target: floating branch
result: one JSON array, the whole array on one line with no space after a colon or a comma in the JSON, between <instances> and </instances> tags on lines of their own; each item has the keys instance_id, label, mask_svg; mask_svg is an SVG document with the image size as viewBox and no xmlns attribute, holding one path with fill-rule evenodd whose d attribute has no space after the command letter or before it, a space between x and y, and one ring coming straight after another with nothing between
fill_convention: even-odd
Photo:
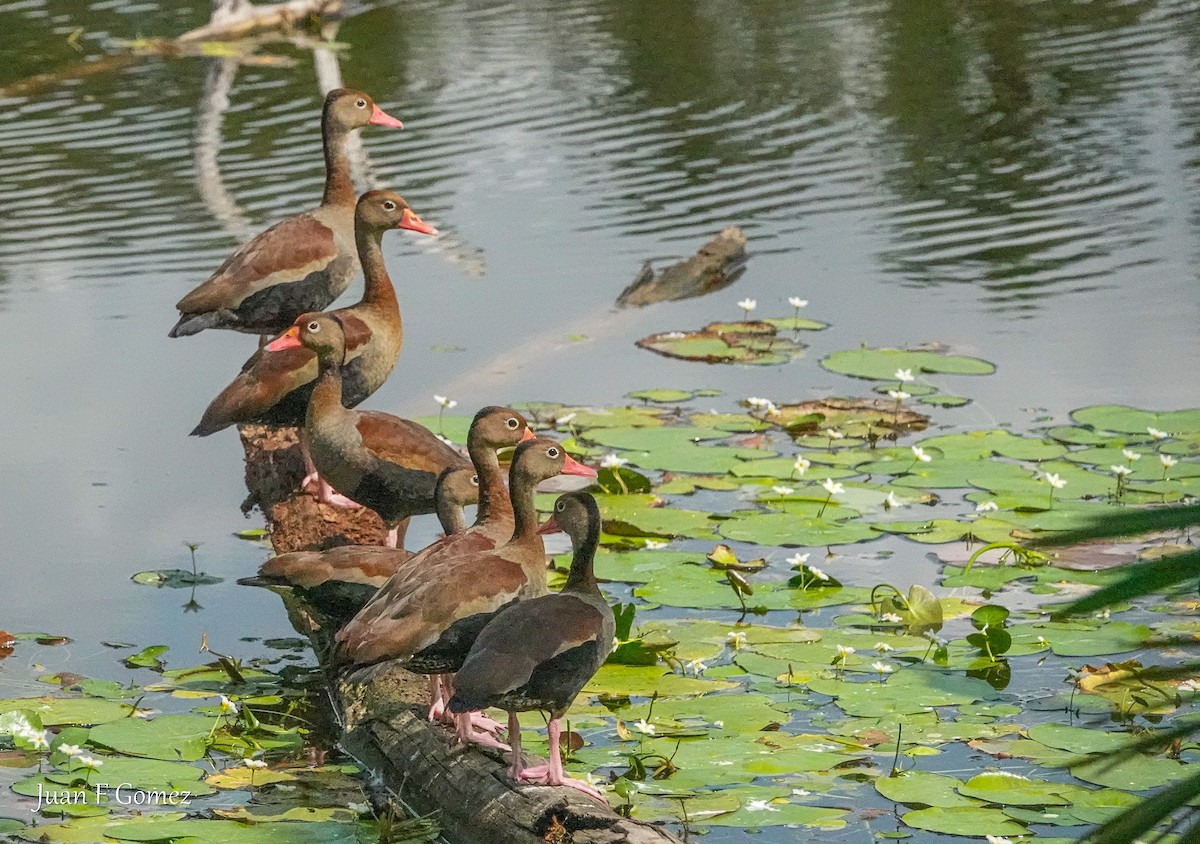
<instances>
[{"instance_id":1,"label":"floating branch","mask_svg":"<svg viewBox=\"0 0 1200 844\"><path fill-rule=\"evenodd\" d=\"M699 249L696 255L666 268L656 275L649 260L639 273L617 298L617 305L623 307L640 307L657 302L669 301L700 296L729 286L744 272L747 255L745 249L747 239L738 227L728 227Z\"/></svg>"}]
</instances>

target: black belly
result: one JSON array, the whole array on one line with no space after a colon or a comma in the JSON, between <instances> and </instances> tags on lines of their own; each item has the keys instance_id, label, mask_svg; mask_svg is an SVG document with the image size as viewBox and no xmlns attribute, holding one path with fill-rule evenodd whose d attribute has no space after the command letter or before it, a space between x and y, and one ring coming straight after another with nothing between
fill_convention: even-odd
<instances>
[{"instance_id":1,"label":"black belly","mask_svg":"<svg viewBox=\"0 0 1200 844\"><path fill-rule=\"evenodd\" d=\"M436 512L434 492L437 478L433 473L405 468L389 461L375 460L372 464L367 474L350 495L352 499L376 512L386 523L394 523L411 516Z\"/></svg>"},{"instance_id":2,"label":"black belly","mask_svg":"<svg viewBox=\"0 0 1200 844\"><path fill-rule=\"evenodd\" d=\"M526 684L501 696L488 704L511 711L543 710L550 712L553 717L560 717L570 706L583 687L594 674L603 660L598 642L590 642L560 654L538 666Z\"/></svg>"},{"instance_id":3,"label":"black belly","mask_svg":"<svg viewBox=\"0 0 1200 844\"><path fill-rule=\"evenodd\" d=\"M348 283L349 279L344 267L345 259L337 258L322 270L313 272L298 281L276 284L255 293L245 299L234 312L240 330L271 334L282 332L292 325L299 316L306 313L324 311L344 290L347 284L339 282L343 276Z\"/></svg>"},{"instance_id":4,"label":"black belly","mask_svg":"<svg viewBox=\"0 0 1200 844\"><path fill-rule=\"evenodd\" d=\"M477 614L457 621L441 634L437 642L427 647L404 662L404 667L417 673L430 674L451 673L459 671L476 638L489 621L500 611L517 602L514 600L493 612Z\"/></svg>"}]
</instances>

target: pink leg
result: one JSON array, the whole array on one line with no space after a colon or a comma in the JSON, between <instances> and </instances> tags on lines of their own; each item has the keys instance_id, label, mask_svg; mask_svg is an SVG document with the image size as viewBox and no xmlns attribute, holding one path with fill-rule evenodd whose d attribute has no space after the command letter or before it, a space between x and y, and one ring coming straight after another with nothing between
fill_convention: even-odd
<instances>
[{"instance_id":1,"label":"pink leg","mask_svg":"<svg viewBox=\"0 0 1200 844\"><path fill-rule=\"evenodd\" d=\"M602 793L587 783L564 775L560 750L561 720L557 718L551 720L548 727L549 747L548 765L526 768L520 775L518 781L551 786L565 786L577 789L603 803L607 803Z\"/></svg>"},{"instance_id":2,"label":"pink leg","mask_svg":"<svg viewBox=\"0 0 1200 844\"><path fill-rule=\"evenodd\" d=\"M317 500L328 505L344 509L360 509L361 505L348 498L337 493L319 475L309 451L307 434L302 427L299 431L299 444L305 467L306 475L302 481L301 487L315 496Z\"/></svg>"},{"instance_id":3,"label":"pink leg","mask_svg":"<svg viewBox=\"0 0 1200 844\"><path fill-rule=\"evenodd\" d=\"M516 712L510 712L508 718L509 743L511 751L511 763L507 773L515 781L520 782L522 773L525 767L521 747L521 732L518 718Z\"/></svg>"},{"instance_id":4,"label":"pink leg","mask_svg":"<svg viewBox=\"0 0 1200 844\"><path fill-rule=\"evenodd\" d=\"M503 725L478 710L465 713L469 717L471 725L474 729L484 731L495 734L504 729ZM444 683L444 698L447 704L454 694L452 674L441 675Z\"/></svg>"},{"instance_id":5,"label":"pink leg","mask_svg":"<svg viewBox=\"0 0 1200 844\"><path fill-rule=\"evenodd\" d=\"M398 545L399 529L398 526L394 526L388 530L385 541L385 547L396 549Z\"/></svg>"},{"instance_id":6,"label":"pink leg","mask_svg":"<svg viewBox=\"0 0 1200 844\"><path fill-rule=\"evenodd\" d=\"M437 722L442 721L445 714L445 702L441 692L441 684L439 675L429 675L428 679L430 690L431 705L427 717L430 722Z\"/></svg>"},{"instance_id":7,"label":"pink leg","mask_svg":"<svg viewBox=\"0 0 1200 844\"><path fill-rule=\"evenodd\" d=\"M502 750L508 750L510 746L498 740L490 733L476 730L472 725L469 712L455 715L456 721L456 739L463 744L471 743Z\"/></svg>"}]
</instances>

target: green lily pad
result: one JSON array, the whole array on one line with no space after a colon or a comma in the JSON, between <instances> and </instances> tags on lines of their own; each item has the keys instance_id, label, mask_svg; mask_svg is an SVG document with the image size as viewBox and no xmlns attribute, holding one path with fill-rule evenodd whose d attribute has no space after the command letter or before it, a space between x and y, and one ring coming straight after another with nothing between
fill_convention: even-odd
<instances>
[{"instance_id":1,"label":"green lily pad","mask_svg":"<svg viewBox=\"0 0 1200 844\"><path fill-rule=\"evenodd\" d=\"M43 726L80 725L91 725L128 718L133 709L129 705L99 698L59 698L44 697L40 698L0 699L0 713L15 710L24 710L36 714Z\"/></svg>"},{"instance_id":2,"label":"green lily pad","mask_svg":"<svg viewBox=\"0 0 1200 844\"><path fill-rule=\"evenodd\" d=\"M1042 723L1029 728L1027 732L1029 738L1051 747L1077 754L1112 753L1129 745L1134 737L1121 733L1116 733L1064 724Z\"/></svg>"},{"instance_id":3,"label":"green lily pad","mask_svg":"<svg viewBox=\"0 0 1200 844\"><path fill-rule=\"evenodd\" d=\"M1121 405L1095 405L1072 411L1071 417L1076 423L1096 430L1135 434L1149 438L1147 428L1152 427L1174 436L1193 436L1200 433L1200 409L1195 409L1161 412L1148 411Z\"/></svg>"},{"instance_id":4,"label":"green lily pad","mask_svg":"<svg viewBox=\"0 0 1200 844\"><path fill-rule=\"evenodd\" d=\"M606 532L612 535L664 537L685 537L701 539L715 539L711 526L712 517L707 513L664 506L661 498L647 494L631 495L597 495Z\"/></svg>"},{"instance_id":5,"label":"green lily pad","mask_svg":"<svg viewBox=\"0 0 1200 844\"><path fill-rule=\"evenodd\" d=\"M791 513L770 513L750 512L746 515L737 515L720 524L719 533L727 539L771 546L790 547L815 547L858 543L876 538L877 534L869 525L855 520L841 521L829 517L837 508L830 507L823 518L807 518Z\"/></svg>"},{"instance_id":6,"label":"green lily pad","mask_svg":"<svg viewBox=\"0 0 1200 844\"><path fill-rule=\"evenodd\" d=\"M912 807L932 807L945 808L978 806L980 802L968 798L959 793L957 789L963 784L962 780L945 775L917 770L904 772L892 777L880 777L874 781L875 789L886 799Z\"/></svg>"},{"instance_id":7,"label":"green lily pad","mask_svg":"<svg viewBox=\"0 0 1200 844\"><path fill-rule=\"evenodd\" d=\"M910 351L883 348L879 349L858 349L836 352L823 359L820 364L827 370L849 376L873 380L890 381L896 380L894 373L900 369L911 369L914 374L925 373L971 375L987 375L995 372L995 365L985 360L965 356L942 354L930 351Z\"/></svg>"},{"instance_id":8,"label":"green lily pad","mask_svg":"<svg viewBox=\"0 0 1200 844\"><path fill-rule=\"evenodd\" d=\"M1111 759L1101 758L1073 766L1070 770L1072 775L1084 781L1110 788L1131 791L1144 791L1164 786L1195 773L1195 768L1172 759L1136 755L1115 762Z\"/></svg>"},{"instance_id":9,"label":"green lily pad","mask_svg":"<svg viewBox=\"0 0 1200 844\"><path fill-rule=\"evenodd\" d=\"M1026 832L1026 827L1010 818L1000 809L973 807L960 807L940 808L936 807L911 811L902 815L901 819L906 825L919 829L953 836L982 837L984 833L996 836L1020 836Z\"/></svg>"},{"instance_id":10,"label":"green lily pad","mask_svg":"<svg viewBox=\"0 0 1200 844\"><path fill-rule=\"evenodd\" d=\"M197 574L181 569L163 569L138 572L131 577L132 581L141 585L153 586L159 588L191 588L196 586L219 584L224 579L201 572Z\"/></svg>"},{"instance_id":11,"label":"green lily pad","mask_svg":"<svg viewBox=\"0 0 1200 844\"><path fill-rule=\"evenodd\" d=\"M784 363L802 353L806 346L768 322L760 321L711 323L700 330L663 332L640 339L635 345L667 357L709 363L735 363L767 365Z\"/></svg>"},{"instance_id":12,"label":"green lily pad","mask_svg":"<svg viewBox=\"0 0 1200 844\"><path fill-rule=\"evenodd\" d=\"M1060 783L1041 782L1006 772L987 772L973 777L958 788L961 794L991 803L1009 806L1059 806L1066 805L1071 802L1059 793L1065 787Z\"/></svg>"},{"instance_id":13,"label":"green lily pad","mask_svg":"<svg viewBox=\"0 0 1200 844\"><path fill-rule=\"evenodd\" d=\"M208 739L219 719L187 714L167 714L148 721L132 718L109 722L93 728L90 734L90 741L128 755L154 759L192 761L202 759L208 747Z\"/></svg>"},{"instance_id":14,"label":"green lily pad","mask_svg":"<svg viewBox=\"0 0 1200 844\"><path fill-rule=\"evenodd\" d=\"M677 404L694 398L697 394L692 391L664 388L635 391L627 394L629 398L638 399L649 402L669 404Z\"/></svg>"}]
</instances>

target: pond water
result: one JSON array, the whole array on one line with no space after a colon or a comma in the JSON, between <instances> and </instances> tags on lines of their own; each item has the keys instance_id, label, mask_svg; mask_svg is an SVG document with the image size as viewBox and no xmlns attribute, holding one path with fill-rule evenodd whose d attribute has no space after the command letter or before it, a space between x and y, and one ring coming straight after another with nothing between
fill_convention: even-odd
<instances>
[{"instance_id":1,"label":"pond water","mask_svg":"<svg viewBox=\"0 0 1200 844\"><path fill-rule=\"evenodd\" d=\"M948 426L1025 425L1088 404L1115 402L1162 409L1196 405L1200 389L1200 21L1191 2L987 3L778 0L739 4L677 1L397 2L356 5L335 34L344 49L316 52L302 45L265 44L249 59L131 57L122 40L177 34L208 19L204 3L20 0L1 3L0 132L0 443L0 532L5 538L0 628L66 634L74 644L36 652L38 662L120 678L124 674L101 639L169 645L190 660L205 630L219 651L236 649L240 638L291 635L274 595L233 585L267 555L231 533L260 523L242 518L242 454L232 431L201 440L185 436L255 344L251 337L215 332L169 341L175 303L249 233L316 202L323 173L316 123L324 79L367 89L406 129L362 133L372 182L394 186L447 236L431 247L402 232L384 240L405 321L406 345L395 374L368 406L411 416L435 413L434 392L452 396L462 407L547 400L608 406L645 387L716 388L718 410L752 394L786 401L865 391L816 365L826 353L856 346L939 344L996 362L997 375L970 383L971 406L938 415ZM716 367L661 358L632 345L641 336L739 316L735 301L749 295L765 315L788 316L787 296L810 299L807 315L832 323L803 358L781 367ZM744 228L752 258L736 285L706 297L624 312L612 302L648 258L688 255L727 224ZM188 566L187 542L198 543L200 567L226 581L199 593L200 612L184 612L187 595L135 586L128 577L141 569ZM904 580L931 583L933 570L920 548L898 555ZM432 536L432 526L417 527L409 542Z\"/></svg>"}]
</instances>

